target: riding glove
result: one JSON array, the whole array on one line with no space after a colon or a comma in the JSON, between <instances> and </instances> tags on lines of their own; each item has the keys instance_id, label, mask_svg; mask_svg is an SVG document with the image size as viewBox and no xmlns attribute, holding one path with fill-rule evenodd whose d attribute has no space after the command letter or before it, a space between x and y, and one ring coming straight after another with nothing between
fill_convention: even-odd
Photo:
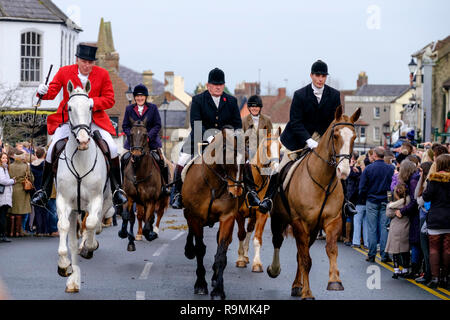
<instances>
[{"instance_id":1,"label":"riding glove","mask_svg":"<svg viewBox=\"0 0 450 320\"><path fill-rule=\"evenodd\" d=\"M318 143L314 140L310 138L306 141L308 147L311 149L313 149L317 147L318 145Z\"/></svg>"},{"instance_id":2,"label":"riding glove","mask_svg":"<svg viewBox=\"0 0 450 320\"><path fill-rule=\"evenodd\" d=\"M44 95L48 92L48 85L43 84L39 84L37 92L39 93L37 94Z\"/></svg>"}]
</instances>

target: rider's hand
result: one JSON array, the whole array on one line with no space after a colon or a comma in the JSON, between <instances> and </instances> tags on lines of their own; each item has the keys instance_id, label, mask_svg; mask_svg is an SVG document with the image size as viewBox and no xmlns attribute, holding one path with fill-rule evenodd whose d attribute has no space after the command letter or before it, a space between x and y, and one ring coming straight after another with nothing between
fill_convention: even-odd
<instances>
[{"instance_id":1,"label":"rider's hand","mask_svg":"<svg viewBox=\"0 0 450 320\"><path fill-rule=\"evenodd\" d=\"M41 95L45 95L48 91L48 85L43 84L39 84L37 92Z\"/></svg>"},{"instance_id":2,"label":"rider's hand","mask_svg":"<svg viewBox=\"0 0 450 320\"><path fill-rule=\"evenodd\" d=\"M306 141L308 147L311 149L313 149L317 147L318 145L318 143L314 140L310 138Z\"/></svg>"}]
</instances>

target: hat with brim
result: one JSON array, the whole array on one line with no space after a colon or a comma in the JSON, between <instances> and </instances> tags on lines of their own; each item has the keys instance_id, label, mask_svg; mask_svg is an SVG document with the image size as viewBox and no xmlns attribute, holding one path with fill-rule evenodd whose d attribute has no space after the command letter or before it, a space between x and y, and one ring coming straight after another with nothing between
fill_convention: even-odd
<instances>
[{"instance_id":1,"label":"hat with brim","mask_svg":"<svg viewBox=\"0 0 450 320\"><path fill-rule=\"evenodd\" d=\"M311 70L311 74L327 75L329 74L328 71L327 64L324 62L320 60L318 60L312 65Z\"/></svg>"},{"instance_id":2,"label":"hat with brim","mask_svg":"<svg viewBox=\"0 0 450 320\"><path fill-rule=\"evenodd\" d=\"M78 58L91 61L96 61L96 55L97 47L82 44L78 44L76 54L75 54Z\"/></svg>"},{"instance_id":3,"label":"hat with brim","mask_svg":"<svg viewBox=\"0 0 450 320\"><path fill-rule=\"evenodd\" d=\"M209 72L208 81L208 83L216 85L221 85L225 83L225 77L224 73L221 69L217 68L215 68Z\"/></svg>"}]
</instances>

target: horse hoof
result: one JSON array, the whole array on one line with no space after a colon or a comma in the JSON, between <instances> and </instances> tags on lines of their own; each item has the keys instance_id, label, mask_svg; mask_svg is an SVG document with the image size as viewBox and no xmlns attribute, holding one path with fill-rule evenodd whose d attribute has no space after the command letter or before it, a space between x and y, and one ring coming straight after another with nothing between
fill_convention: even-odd
<instances>
[{"instance_id":1,"label":"horse hoof","mask_svg":"<svg viewBox=\"0 0 450 320\"><path fill-rule=\"evenodd\" d=\"M274 278L278 277L279 273L280 275L281 269L279 269L278 273L273 273L270 267L271 266L268 266L267 271L268 275L272 278Z\"/></svg>"},{"instance_id":2,"label":"horse hoof","mask_svg":"<svg viewBox=\"0 0 450 320\"><path fill-rule=\"evenodd\" d=\"M185 248L185 252L184 253L185 257L189 259L190 260L194 259L195 257L195 252L193 250L189 250Z\"/></svg>"},{"instance_id":3,"label":"horse hoof","mask_svg":"<svg viewBox=\"0 0 450 320\"><path fill-rule=\"evenodd\" d=\"M241 268L245 268L247 267L247 263L244 262L246 261L238 260L240 261L236 261L236 267Z\"/></svg>"},{"instance_id":4,"label":"horse hoof","mask_svg":"<svg viewBox=\"0 0 450 320\"><path fill-rule=\"evenodd\" d=\"M315 300L315 298L313 297L304 297L306 298L302 298L302 300Z\"/></svg>"},{"instance_id":5,"label":"horse hoof","mask_svg":"<svg viewBox=\"0 0 450 320\"><path fill-rule=\"evenodd\" d=\"M221 292L214 290L211 293L211 300L225 300L225 293L223 292Z\"/></svg>"},{"instance_id":6,"label":"horse hoof","mask_svg":"<svg viewBox=\"0 0 450 320\"><path fill-rule=\"evenodd\" d=\"M80 256L86 259L91 259L93 256L93 251L89 251L86 247L83 247L80 252Z\"/></svg>"},{"instance_id":7,"label":"horse hoof","mask_svg":"<svg viewBox=\"0 0 450 320\"><path fill-rule=\"evenodd\" d=\"M329 282L327 286L327 290L334 291L343 291L344 289L344 288L341 282L337 281L335 282Z\"/></svg>"},{"instance_id":8,"label":"horse hoof","mask_svg":"<svg viewBox=\"0 0 450 320\"><path fill-rule=\"evenodd\" d=\"M94 250L94 251L98 249L99 247L99 243L96 239L96 246Z\"/></svg>"},{"instance_id":9,"label":"horse hoof","mask_svg":"<svg viewBox=\"0 0 450 320\"><path fill-rule=\"evenodd\" d=\"M157 234L154 232L149 232L148 234L144 234L145 238L149 241L152 241L158 238L158 234Z\"/></svg>"},{"instance_id":10,"label":"horse hoof","mask_svg":"<svg viewBox=\"0 0 450 320\"><path fill-rule=\"evenodd\" d=\"M136 251L136 248L134 244L128 244L127 248L128 249L126 250L131 252L132 251Z\"/></svg>"},{"instance_id":11,"label":"horse hoof","mask_svg":"<svg viewBox=\"0 0 450 320\"><path fill-rule=\"evenodd\" d=\"M295 297L296 296L301 296L302 287L293 287L291 290L291 296Z\"/></svg>"},{"instance_id":12,"label":"horse hoof","mask_svg":"<svg viewBox=\"0 0 450 320\"><path fill-rule=\"evenodd\" d=\"M66 287L65 292L68 293L77 293L79 292L79 288L72 288Z\"/></svg>"},{"instance_id":13,"label":"horse hoof","mask_svg":"<svg viewBox=\"0 0 450 320\"><path fill-rule=\"evenodd\" d=\"M138 241L142 241L142 235L138 235L140 234L136 235L135 240Z\"/></svg>"},{"instance_id":14,"label":"horse hoof","mask_svg":"<svg viewBox=\"0 0 450 320\"><path fill-rule=\"evenodd\" d=\"M257 265L253 265L252 268L252 272L259 273L263 272L263 268L261 264L255 264Z\"/></svg>"},{"instance_id":15,"label":"horse hoof","mask_svg":"<svg viewBox=\"0 0 450 320\"><path fill-rule=\"evenodd\" d=\"M67 277L71 275L72 273L72 268L70 264L68 267L64 268L62 268L58 266L58 274L62 277Z\"/></svg>"},{"instance_id":16,"label":"horse hoof","mask_svg":"<svg viewBox=\"0 0 450 320\"><path fill-rule=\"evenodd\" d=\"M198 286L200 287L195 287L194 290L194 294L201 295L207 295L208 293L208 288L206 287L202 287Z\"/></svg>"},{"instance_id":17,"label":"horse hoof","mask_svg":"<svg viewBox=\"0 0 450 320\"><path fill-rule=\"evenodd\" d=\"M123 239L127 237L128 236L128 232L123 230L121 230L118 232L118 236Z\"/></svg>"}]
</instances>

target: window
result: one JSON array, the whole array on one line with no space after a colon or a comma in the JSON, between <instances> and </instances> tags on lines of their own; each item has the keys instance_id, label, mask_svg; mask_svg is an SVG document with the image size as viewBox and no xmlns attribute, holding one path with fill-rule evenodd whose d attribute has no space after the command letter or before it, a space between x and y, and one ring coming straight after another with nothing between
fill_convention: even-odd
<instances>
[{"instance_id":1,"label":"window","mask_svg":"<svg viewBox=\"0 0 450 320\"><path fill-rule=\"evenodd\" d=\"M360 134L360 138L365 138L366 136L366 128L364 127L359 128L361 129Z\"/></svg>"},{"instance_id":2,"label":"window","mask_svg":"<svg viewBox=\"0 0 450 320\"><path fill-rule=\"evenodd\" d=\"M374 107L374 119L379 119L380 117L380 107Z\"/></svg>"},{"instance_id":3,"label":"window","mask_svg":"<svg viewBox=\"0 0 450 320\"><path fill-rule=\"evenodd\" d=\"M41 80L41 35L35 32L26 32L21 34L21 77L20 75L21 82L40 82Z\"/></svg>"},{"instance_id":4,"label":"window","mask_svg":"<svg viewBox=\"0 0 450 320\"><path fill-rule=\"evenodd\" d=\"M380 128L378 127L374 127L374 141L380 141Z\"/></svg>"}]
</instances>

